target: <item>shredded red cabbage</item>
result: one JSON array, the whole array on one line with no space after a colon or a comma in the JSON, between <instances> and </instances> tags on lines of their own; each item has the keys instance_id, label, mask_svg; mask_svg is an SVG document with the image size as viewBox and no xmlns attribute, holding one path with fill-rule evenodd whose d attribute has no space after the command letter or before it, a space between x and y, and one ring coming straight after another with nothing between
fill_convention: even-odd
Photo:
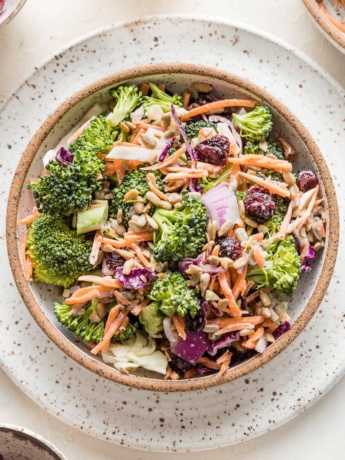
<instances>
[{"instance_id":1,"label":"shredded red cabbage","mask_svg":"<svg viewBox=\"0 0 345 460\"><path fill-rule=\"evenodd\" d=\"M203 355L208 347L209 343L208 337L206 333L202 332L196 332L186 331L186 338L184 341L182 338L172 347L171 352L175 355L182 359L193 366L195 366L199 360Z\"/></svg>"},{"instance_id":2,"label":"shredded red cabbage","mask_svg":"<svg viewBox=\"0 0 345 460\"><path fill-rule=\"evenodd\" d=\"M179 260L179 270L182 275L187 279L190 275L185 272L190 268L191 265L196 265L203 269L203 273L207 273L211 276L215 276L225 271L223 267L219 266L217 267L213 265L209 264L205 262L205 253L201 253L197 258L187 258Z\"/></svg>"},{"instance_id":3,"label":"shredded red cabbage","mask_svg":"<svg viewBox=\"0 0 345 460\"><path fill-rule=\"evenodd\" d=\"M56 160L59 165L64 164L68 165L69 167L73 162L74 158L74 154L70 152L70 151L63 147L60 147L56 154Z\"/></svg>"},{"instance_id":4,"label":"shredded red cabbage","mask_svg":"<svg viewBox=\"0 0 345 460\"><path fill-rule=\"evenodd\" d=\"M287 321L286 321L279 326L277 328L273 333L273 335L276 341L281 335L282 335L290 329L291 327L290 323Z\"/></svg>"},{"instance_id":5,"label":"shredded red cabbage","mask_svg":"<svg viewBox=\"0 0 345 460\"><path fill-rule=\"evenodd\" d=\"M172 103L171 108L171 113L173 117L173 118L177 125L184 140L186 147L186 149L189 155L192 160L198 160L197 156L192 148L187 135L184 130L173 105Z\"/></svg>"},{"instance_id":6,"label":"shredded red cabbage","mask_svg":"<svg viewBox=\"0 0 345 460\"><path fill-rule=\"evenodd\" d=\"M203 187L199 185L198 184L198 178L194 178L189 180L189 184L188 185L189 191L194 192L201 192L203 189Z\"/></svg>"},{"instance_id":7,"label":"shredded red cabbage","mask_svg":"<svg viewBox=\"0 0 345 460\"><path fill-rule=\"evenodd\" d=\"M174 143L175 137L173 137L173 138L169 140L159 157L158 160L160 162L164 160L167 155L173 144Z\"/></svg>"},{"instance_id":8,"label":"shredded red cabbage","mask_svg":"<svg viewBox=\"0 0 345 460\"><path fill-rule=\"evenodd\" d=\"M213 342L208 346L207 351L210 356L215 356L220 349L228 347L231 343L239 340L239 332L232 332L225 334L220 338L217 340Z\"/></svg>"},{"instance_id":9,"label":"shredded red cabbage","mask_svg":"<svg viewBox=\"0 0 345 460\"><path fill-rule=\"evenodd\" d=\"M156 277L156 273L148 268L133 268L130 274L127 275L123 274L123 267L116 267L115 278L121 283L124 288L128 288L137 289L145 286L152 283Z\"/></svg>"},{"instance_id":10,"label":"shredded red cabbage","mask_svg":"<svg viewBox=\"0 0 345 460\"><path fill-rule=\"evenodd\" d=\"M310 273L312 269L312 267L309 263L315 259L315 251L312 246L310 246L301 264L301 270L306 273Z\"/></svg>"}]
</instances>

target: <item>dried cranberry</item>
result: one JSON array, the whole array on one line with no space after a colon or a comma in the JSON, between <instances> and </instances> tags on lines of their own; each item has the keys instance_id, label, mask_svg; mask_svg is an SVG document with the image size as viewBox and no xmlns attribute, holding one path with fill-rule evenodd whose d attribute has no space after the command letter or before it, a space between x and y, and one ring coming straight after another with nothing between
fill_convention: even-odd
<instances>
[{"instance_id":1,"label":"dried cranberry","mask_svg":"<svg viewBox=\"0 0 345 460\"><path fill-rule=\"evenodd\" d=\"M298 187L303 193L308 191L314 188L318 185L318 180L314 173L311 171L302 171L299 175L299 177L297 183Z\"/></svg>"},{"instance_id":2,"label":"dried cranberry","mask_svg":"<svg viewBox=\"0 0 345 460\"><path fill-rule=\"evenodd\" d=\"M203 330L206 324L206 321L207 315L211 307L211 305L209 301L203 300L200 305L200 308L197 313L195 317L193 318L188 315L186 316L188 329L194 332L199 332Z\"/></svg>"},{"instance_id":3,"label":"dried cranberry","mask_svg":"<svg viewBox=\"0 0 345 460\"><path fill-rule=\"evenodd\" d=\"M244 200L244 203L246 211L253 219L260 223L264 223L272 217L275 207L275 203L272 198L270 193L265 188L255 185L250 187Z\"/></svg>"},{"instance_id":4,"label":"dried cranberry","mask_svg":"<svg viewBox=\"0 0 345 460\"><path fill-rule=\"evenodd\" d=\"M110 270L115 272L115 271L117 267L121 267L124 265L125 261L125 259L117 253L115 252L108 253L110 252L105 252L105 261L108 268Z\"/></svg>"},{"instance_id":5,"label":"dried cranberry","mask_svg":"<svg viewBox=\"0 0 345 460\"><path fill-rule=\"evenodd\" d=\"M219 245L219 256L222 257L227 257L233 260L235 260L242 256L242 248L240 243L236 238L228 237L221 237L217 239L216 244Z\"/></svg>"},{"instance_id":6,"label":"dried cranberry","mask_svg":"<svg viewBox=\"0 0 345 460\"><path fill-rule=\"evenodd\" d=\"M206 94L200 93L196 99L196 103L199 105L204 105L209 103L218 101L220 99L218 98L212 94L208 93Z\"/></svg>"},{"instance_id":7,"label":"dried cranberry","mask_svg":"<svg viewBox=\"0 0 345 460\"><path fill-rule=\"evenodd\" d=\"M228 138L224 136L220 135L215 135L215 136L202 142L196 146L194 150L199 160L215 165L220 165L222 166L226 164L226 159L228 155L230 143Z\"/></svg>"},{"instance_id":8,"label":"dried cranberry","mask_svg":"<svg viewBox=\"0 0 345 460\"><path fill-rule=\"evenodd\" d=\"M181 377L183 377L184 372L188 371L192 367L189 363L178 357L172 353L169 353L171 359L169 362L169 366Z\"/></svg>"}]
</instances>

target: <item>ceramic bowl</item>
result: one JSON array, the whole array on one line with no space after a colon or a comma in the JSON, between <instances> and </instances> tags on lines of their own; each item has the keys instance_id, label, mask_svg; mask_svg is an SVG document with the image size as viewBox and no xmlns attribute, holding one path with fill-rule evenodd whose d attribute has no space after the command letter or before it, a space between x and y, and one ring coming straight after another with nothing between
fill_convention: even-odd
<instances>
[{"instance_id":1,"label":"ceramic bowl","mask_svg":"<svg viewBox=\"0 0 345 460\"><path fill-rule=\"evenodd\" d=\"M175 63L143 66L113 74L95 82L80 91L64 102L43 124L30 142L23 155L14 177L9 197L7 219L7 244L11 266L18 289L28 309L38 324L57 346L75 361L101 376L119 383L142 389L161 391L186 391L204 388L230 381L251 372L270 360L291 343L303 329L311 318L323 298L332 275L338 247L338 211L334 188L330 174L321 153L310 135L298 119L284 106L270 94L244 79L217 69L185 64ZM108 100L107 90L113 85L121 83L140 83L144 81L164 82L170 90L180 92L196 81L210 82L220 97L249 97L262 101L269 106L273 114L275 131L282 134L295 147L298 154L294 164L294 170L313 169L319 177L321 193L325 199L327 218L327 229L326 248L319 252L312 273L302 276L288 312L292 318L293 327L261 354L231 368L221 376L215 375L196 378L188 380L168 381L164 380L156 374L146 373L138 375L124 374L104 363L101 359L90 354L87 348L66 329L59 324L53 313L52 302L60 299L54 296L51 286L26 282L24 277L19 256L18 244L23 228L17 228L17 222L31 211L34 204L31 192L26 187L29 178L38 177L42 168L42 158L46 151L55 147L64 136L70 131L89 108L96 102Z\"/></svg>"},{"instance_id":2,"label":"ceramic bowl","mask_svg":"<svg viewBox=\"0 0 345 460\"><path fill-rule=\"evenodd\" d=\"M23 428L7 424L5 425L0 425L0 460L66 460L66 457L51 444L39 435Z\"/></svg>"},{"instance_id":3,"label":"ceramic bowl","mask_svg":"<svg viewBox=\"0 0 345 460\"><path fill-rule=\"evenodd\" d=\"M26 2L26 0L5 0L5 5L1 13L0 14L0 28L11 21L17 14L19 12Z\"/></svg>"},{"instance_id":4,"label":"ceramic bowl","mask_svg":"<svg viewBox=\"0 0 345 460\"><path fill-rule=\"evenodd\" d=\"M325 15L320 9L316 1L317 0L303 0L303 1L309 12L312 16L315 23L318 28L333 45L339 50L343 53L345 53L345 32L340 31ZM327 10L336 20L340 21L345 15L345 8L340 5L338 11L334 9L334 0L325 0L322 2L326 5Z\"/></svg>"}]
</instances>

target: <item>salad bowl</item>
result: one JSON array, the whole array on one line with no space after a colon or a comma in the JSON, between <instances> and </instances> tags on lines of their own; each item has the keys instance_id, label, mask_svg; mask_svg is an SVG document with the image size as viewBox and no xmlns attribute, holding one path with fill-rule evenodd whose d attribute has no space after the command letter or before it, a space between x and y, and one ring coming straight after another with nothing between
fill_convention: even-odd
<instances>
[{"instance_id":1,"label":"salad bowl","mask_svg":"<svg viewBox=\"0 0 345 460\"><path fill-rule=\"evenodd\" d=\"M81 90L66 101L44 122L31 141L24 153L13 180L8 203L7 226L7 240L10 263L18 289L27 307L35 320L52 341L64 352L78 363L101 376L119 383L142 389L157 391L188 391L205 388L230 381L249 373L263 365L287 347L305 327L315 312L325 294L332 275L337 253L339 224L338 211L333 182L325 162L317 146L305 128L289 109L268 93L250 82L218 69L179 63L150 65L124 71L106 77ZM27 283L24 276L20 258L19 242L24 230L20 229L16 231L18 221L26 216L35 204L31 194L27 189L28 179L39 176L42 166L42 159L47 151L56 147L93 105L109 101L108 89L121 83L130 84L140 84L148 81L157 83L163 82L171 91L180 93L195 82L201 82L212 85L217 95L222 98L235 97L241 99L249 98L267 105L272 113L275 131L292 144L298 153L294 162L294 170L314 170L319 180L320 194L324 200L326 216L326 242L324 250L318 252L312 272L302 276L292 300L289 312L292 319L292 327L261 353L228 369L225 373L180 380L165 380L158 374L146 371L129 374L124 373L106 364L97 356L92 355L86 347L67 330L60 325L55 317L52 306L57 297L49 285Z\"/></svg>"},{"instance_id":2,"label":"salad bowl","mask_svg":"<svg viewBox=\"0 0 345 460\"><path fill-rule=\"evenodd\" d=\"M66 460L65 456L46 440L41 436L26 429L12 425L6 424L0 424L0 458L6 460L16 460L20 459L31 460Z\"/></svg>"}]
</instances>

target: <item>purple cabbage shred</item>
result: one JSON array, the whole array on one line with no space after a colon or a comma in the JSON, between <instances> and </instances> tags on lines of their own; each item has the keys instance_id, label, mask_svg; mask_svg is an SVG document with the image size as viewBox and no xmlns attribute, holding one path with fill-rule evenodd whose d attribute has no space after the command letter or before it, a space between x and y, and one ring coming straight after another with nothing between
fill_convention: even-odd
<instances>
[{"instance_id":1,"label":"purple cabbage shred","mask_svg":"<svg viewBox=\"0 0 345 460\"><path fill-rule=\"evenodd\" d=\"M211 356L215 356L220 349L228 347L231 343L239 340L239 332L232 332L225 334L220 338L214 342L211 343L207 349L208 354Z\"/></svg>"},{"instance_id":2,"label":"purple cabbage shred","mask_svg":"<svg viewBox=\"0 0 345 460\"><path fill-rule=\"evenodd\" d=\"M311 272L312 268L311 264L309 263L315 259L315 250L310 246L301 264L301 270L306 273L307 273Z\"/></svg>"},{"instance_id":3,"label":"purple cabbage shred","mask_svg":"<svg viewBox=\"0 0 345 460\"><path fill-rule=\"evenodd\" d=\"M56 154L56 160L59 165L65 164L68 166L72 165L72 164L74 160L74 154L72 153L67 149L63 147L60 147Z\"/></svg>"},{"instance_id":4,"label":"purple cabbage shred","mask_svg":"<svg viewBox=\"0 0 345 460\"><path fill-rule=\"evenodd\" d=\"M190 192L201 192L203 189L203 187L199 185L198 184L198 178L193 178L195 179L190 179L189 182L188 187Z\"/></svg>"},{"instance_id":5,"label":"purple cabbage shred","mask_svg":"<svg viewBox=\"0 0 345 460\"><path fill-rule=\"evenodd\" d=\"M138 289L152 283L156 277L155 272L146 268L133 268L130 274L126 275L123 272L123 267L117 267L115 273L115 278L121 283L124 288Z\"/></svg>"},{"instance_id":6,"label":"purple cabbage shred","mask_svg":"<svg viewBox=\"0 0 345 460\"><path fill-rule=\"evenodd\" d=\"M172 103L171 108L171 113L174 120L177 125L184 140L186 147L186 149L189 155L192 160L198 160L197 156L192 148L187 135L185 132L179 119L176 111Z\"/></svg>"},{"instance_id":7,"label":"purple cabbage shred","mask_svg":"<svg viewBox=\"0 0 345 460\"><path fill-rule=\"evenodd\" d=\"M175 138L174 136L173 138L169 140L159 157L158 160L159 162L163 161L167 155L169 151L172 148Z\"/></svg>"},{"instance_id":8,"label":"purple cabbage shred","mask_svg":"<svg viewBox=\"0 0 345 460\"><path fill-rule=\"evenodd\" d=\"M280 337L291 328L290 322L286 321L279 326L277 328L274 332L273 330L273 335L276 341L279 337Z\"/></svg>"}]
</instances>

